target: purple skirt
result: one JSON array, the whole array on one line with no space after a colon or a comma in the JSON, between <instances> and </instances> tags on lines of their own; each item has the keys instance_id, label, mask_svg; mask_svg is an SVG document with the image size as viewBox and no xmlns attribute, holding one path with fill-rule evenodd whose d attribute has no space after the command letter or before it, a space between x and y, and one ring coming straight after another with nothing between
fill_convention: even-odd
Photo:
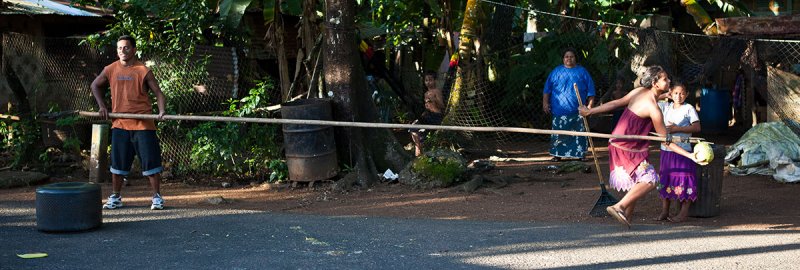
<instances>
[{"instance_id":1,"label":"purple skirt","mask_svg":"<svg viewBox=\"0 0 800 270\"><path fill-rule=\"evenodd\" d=\"M683 201L687 200L694 201L697 199L696 164L690 159L670 151L661 151L660 158L660 181L657 188L661 198L668 199L675 199L679 201Z\"/></svg>"}]
</instances>

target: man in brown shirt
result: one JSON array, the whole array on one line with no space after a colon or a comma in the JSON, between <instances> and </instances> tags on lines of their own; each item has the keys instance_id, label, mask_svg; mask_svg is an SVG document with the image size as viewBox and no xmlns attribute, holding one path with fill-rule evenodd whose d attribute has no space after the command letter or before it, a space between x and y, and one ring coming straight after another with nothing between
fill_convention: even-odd
<instances>
[{"instance_id":1,"label":"man in brown shirt","mask_svg":"<svg viewBox=\"0 0 800 270\"><path fill-rule=\"evenodd\" d=\"M160 120L165 113L165 98L153 74L136 56L136 43L133 37L125 35L120 37L117 42L117 53L119 60L105 67L101 73L91 84L92 92L99 106L98 112L103 119L108 119L108 111L103 98L104 94L101 89L110 86L111 94L112 112L119 113L152 114L152 104L147 89L153 92L157 99ZM112 122L111 170L113 192L104 205L103 209L113 209L123 206L120 194L123 183L123 177L129 174L134 156L138 155L143 175L147 177L154 193L151 206L152 210L162 210L164 201L160 194L160 174L163 170L161 162L161 153L158 139L156 135L156 126L154 120L127 119L114 118Z\"/></svg>"}]
</instances>

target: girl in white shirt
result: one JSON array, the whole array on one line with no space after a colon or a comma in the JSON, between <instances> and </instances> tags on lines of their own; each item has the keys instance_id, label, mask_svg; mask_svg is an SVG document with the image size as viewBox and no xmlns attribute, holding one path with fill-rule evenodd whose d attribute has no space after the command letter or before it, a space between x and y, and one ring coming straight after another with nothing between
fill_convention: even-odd
<instances>
[{"instance_id":1,"label":"girl in white shirt","mask_svg":"<svg viewBox=\"0 0 800 270\"><path fill-rule=\"evenodd\" d=\"M660 182L657 188L662 201L662 211L656 220L667 220L673 222L682 222L687 219L689 206L697 197L696 163L690 159L676 153L662 145L660 159ZM667 133L687 138L701 130L698 114L692 105L684 103L688 94L684 85L676 84L668 95L673 101L669 103L659 102L663 114ZM681 210L676 216L670 217L669 212L671 199L681 203ZM691 144L687 143L676 143L686 151L692 152Z\"/></svg>"}]
</instances>

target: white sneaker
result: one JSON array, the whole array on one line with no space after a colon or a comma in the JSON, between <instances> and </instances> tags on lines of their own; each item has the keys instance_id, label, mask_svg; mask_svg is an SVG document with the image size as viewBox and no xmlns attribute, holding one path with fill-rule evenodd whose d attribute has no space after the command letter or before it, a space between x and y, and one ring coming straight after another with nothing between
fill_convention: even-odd
<instances>
[{"instance_id":1,"label":"white sneaker","mask_svg":"<svg viewBox=\"0 0 800 270\"><path fill-rule=\"evenodd\" d=\"M151 209L152 210L161 210L165 207L163 205L164 201L160 195L161 194L155 194L152 200Z\"/></svg>"},{"instance_id":2,"label":"white sneaker","mask_svg":"<svg viewBox=\"0 0 800 270\"><path fill-rule=\"evenodd\" d=\"M122 199L122 197L116 194L113 194L108 197L107 202L103 205L102 209L115 209L123 206Z\"/></svg>"}]
</instances>

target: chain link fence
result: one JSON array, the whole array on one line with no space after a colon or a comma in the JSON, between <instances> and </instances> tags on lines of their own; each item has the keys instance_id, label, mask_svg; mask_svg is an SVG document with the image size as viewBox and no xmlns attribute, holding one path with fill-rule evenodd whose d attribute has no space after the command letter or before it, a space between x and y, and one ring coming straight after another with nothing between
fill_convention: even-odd
<instances>
[{"instance_id":1,"label":"chain link fence","mask_svg":"<svg viewBox=\"0 0 800 270\"><path fill-rule=\"evenodd\" d=\"M650 65L661 65L691 90L714 86L708 82L719 84L715 87L730 92L730 100L718 100L737 113L735 117L744 118L750 111L743 110L743 106L757 104L770 92L769 103L774 108L785 108L783 94L772 90L775 84L771 83L767 92L766 66L776 66L780 69L796 73L800 70L800 41L770 40L736 37L717 37L605 24L597 21L528 10L540 29L535 40L529 43L517 38L505 48L496 48L471 67L461 67L471 72L461 78L461 89L456 92L449 91L457 76L453 69L439 74L448 108L445 124L461 126L490 126L550 129L551 117L542 112L542 90L549 71L561 63L561 51L568 46L578 49L581 64L588 69L595 82L597 101L611 91L616 80L624 80L625 91L634 88L639 71ZM114 49L98 50L81 43L82 38L46 38L5 32L2 41L2 74L14 74L17 81L22 85L35 113L54 111L80 110L95 111L96 105L89 88L91 82L105 66L116 60ZM227 99L243 97L261 75L240 48L198 46L195 55L180 63L161 61L158 54L144 55L143 59L153 70L168 98L168 112L180 114L220 115L228 108ZM187 122L161 122L159 126L165 165L178 173L191 176L192 148L196 144L186 134L201 123ZM526 152L546 153L549 148L549 136L499 132L468 133L459 133L460 143L468 147L490 149L512 149L524 145ZM395 121L403 117L389 116L393 111L407 110L394 101L378 104L384 122ZM610 133L610 115L589 118L592 131ZM747 86L737 85L742 69L753 69L756 75L745 78ZM417 80L422 88L421 75L404 73L400 83L410 84L405 80ZM88 142L88 125L96 120L82 120L78 125L84 136ZM370 87L387 89L391 83L370 81ZM689 96L687 102L700 107L701 95ZM45 133L57 133L59 128L45 121ZM797 114L783 113L781 117L797 122ZM0 87L9 88L7 75L0 83ZM271 100L280 100L276 90ZM59 138L54 135L45 138Z\"/></svg>"},{"instance_id":2,"label":"chain link fence","mask_svg":"<svg viewBox=\"0 0 800 270\"><path fill-rule=\"evenodd\" d=\"M742 37L710 36L606 24L599 21L565 16L528 9L523 9L531 14L539 30L528 51L522 41L487 55L473 67L463 67L471 72L464 77L459 95L451 98L447 113L446 124L462 126L506 126L550 129L551 116L542 112L542 88L550 70L561 64L561 51L568 47L578 49L579 64L587 68L595 82L597 101L613 89L615 79L623 79L626 91L638 86L637 77L646 66L660 65L666 69L673 80L683 82L691 92L687 101L702 112L702 104L721 104L723 110L734 111L731 116L721 120L726 127L729 121L742 121L755 108L744 106L759 106L768 96L765 66L777 66L784 70L800 71L800 42L789 40L770 40ZM473 147L490 150L516 149L523 144L527 152L545 154L549 148L549 136L498 132L466 134L462 137L472 143ZM611 133L611 114L589 117L590 130ZM703 88L726 92L728 99L702 102ZM756 73L752 78L743 76L749 68ZM783 100L783 93L778 93L769 100ZM770 101L770 106L774 108L784 106ZM521 8L498 5L494 8ZM493 69L501 72L492 75Z\"/></svg>"},{"instance_id":3,"label":"chain link fence","mask_svg":"<svg viewBox=\"0 0 800 270\"><path fill-rule=\"evenodd\" d=\"M90 88L91 83L105 66L117 60L116 54L113 48L96 49L82 42L83 38L52 38L13 33L4 33L2 39L2 65L4 74L14 74L0 81L3 93L11 93L10 84L19 85L24 91L32 113L40 115L56 112L55 116L64 116L58 113L78 110L97 111L97 105ZM152 69L167 99L167 111L172 114L185 114L216 115L229 109L229 100L248 94L246 89L253 88L257 75L250 59L242 59L240 49L231 47L196 46L195 55L179 62L165 61L161 54L143 55L141 60ZM159 122L159 130L164 162L167 171L191 176L191 153L193 145L186 135L200 123L179 121L175 122ZM105 123L98 119L80 119L71 127L57 127L54 120L39 116L44 146L59 146L66 137L75 136L82 142L82 148L87 149L89 145L91 123ZM109 99L108 92L105 97L108 105Z\"/></svg>"}]
</instances>

